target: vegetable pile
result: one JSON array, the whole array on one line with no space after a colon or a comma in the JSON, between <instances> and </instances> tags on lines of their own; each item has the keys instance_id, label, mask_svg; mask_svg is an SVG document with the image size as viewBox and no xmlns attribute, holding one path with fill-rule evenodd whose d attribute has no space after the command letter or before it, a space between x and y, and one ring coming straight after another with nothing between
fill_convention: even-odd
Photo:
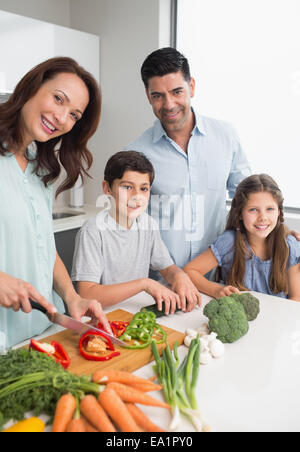
<instances>
[{"instance_id":1,"label":"vegetable pile","mask_svg":"<svg viewBox=\"0 0 300 452\"><path fill-rule=\"evenodd\" d=\"M128 343L126 348L135 349L142 349L148 347L153 341L158 344L163 344L166 340L166 333L160 325L156 323L156 315L151 311L145 311L136 313L123 334L120 337L120 339Z\"/></svg>"},{"instance_id":2,"label":"vegetable pile","mask_svg":"<svg viewBox=\"0 0 300 452\"><path fill-rule=\"evenodd\" d=\"M259 300L251 294L247 293L242 295L234 294L228 297L223 297L211 300L204 308L203 314L209 319L209 327L211 331L216 333L219 340L225 343L232 343L238 340L248 332L249 328L248 320L254 320L257 316L259 312Z\"/></svg>"},{"instance_id":3,"label":"vegetable pile","mask_svg":"<svg viewBox=\"0 0 300 452\"><path fill-rule=\"evenodd\" d=\"M99 394L100 390L99 385L93 383L89 377L83 376L77 376L67 371L51 357L46 354L33 350L20 349L11 351L6 355L0 356L0 430L8 420L23 420L26 412L33 411L35 417L43 413L52 416L54 412L57 400L65 393L69 392L78 397L85 393Z\"/></svg>"},{"instance_id":4,"label":"vegetable pile","mask_svg":"<svg viewBox=\"0 0 300 452\"><path fill-rule=\"evenodd\" d=\"M162 353L162 359L160 356L155 342L152 342L152 351L156 362L154 369L160 383L162 384L165 398L171 407L173 417L170 426L170 430L176 430L180 424L180 413L182 413L190 419L197 431L209 431L209 427L203 422L202 416L198 408L196 396L196 388L199 371L201 347L200 342L200 335L191 341L188 353L180 364L177 349L177 342L172 353L167 343Z\"/></svg>"},{"instance_id":5,"label":"vegetable pile","mask_svg":"<svg viewBox=\"0 0 300 452\"><path fill-rule=\"evenodd\" d=\"M27 412L33 412L34 417L44 414L50 416L49 423L53 423L52 431L57 432L70 432L89 431L114 432L118 429L122 431L164 431L156 425L134 404L141 404L170 409L168 404L151 396L146 392L160 390L161 386L149 381L126 372L110 370L98 370L90 377L74 375L66 370L49 355L33 350L19 349L10 351L7 355L0 356L0 431L9 420L22 421ZM26 422L13 427L17 429L33 428L32 423ZM38 431L35 422L34 431Z\"/></svg>"},{"instance_id":6,"label":"vegetable pile","mask_svg":"<svg viewBox=\"0 0 300 452\"><path fill-rule=\"evenodd\" d=\"M104 369L96 371L93 375L93 381L99 385L100 391L98 396L90 394L84 395L79 399L71 394L64 394L58 401L56 408L52 430L54 432L115 432L118 430L122 432L138 432L142 431L153 432L160 432L165 431L150 420L136 404L141 404L151 406L155 406L170 409L169 405L147 394L147 392L154 391L162 387L152 382L123 371L115 371L111 369Z\"/></svg>"}]
</instances>

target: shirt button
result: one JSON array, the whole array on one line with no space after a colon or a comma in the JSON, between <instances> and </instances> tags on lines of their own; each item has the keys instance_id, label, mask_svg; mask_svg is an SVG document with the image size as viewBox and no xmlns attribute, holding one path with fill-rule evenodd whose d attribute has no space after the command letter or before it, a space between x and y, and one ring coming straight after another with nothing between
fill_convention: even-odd
<instances>
[{"instance_id":1,"label":"shirt button","mask_svg":"<svg viewBox=\"0 0 300 452\"><path fill-rule=\"evenodd\" d=\"M25 177L23 181L26 185L28 183L28 179L26 178Z\"/></svg>"}]
</instances>

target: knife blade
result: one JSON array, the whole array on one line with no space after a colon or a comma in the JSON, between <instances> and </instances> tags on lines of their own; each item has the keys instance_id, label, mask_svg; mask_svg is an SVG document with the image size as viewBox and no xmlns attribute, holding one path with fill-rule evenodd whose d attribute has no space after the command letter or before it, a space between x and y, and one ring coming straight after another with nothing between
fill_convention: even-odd
<instances>
[{"instance_id":1,"label":"knife blade","mask_svg":"<svg viewBox=\"0 0 300 452\"><path fill-rule=\"evenodd\" d=\"M36 302L31 299L29 299L32 308L38 310L47 316L52 323L57 324L63 327L74 331L81 335L88 331L92 330L96 332L101 332L105 336L113 343L120 346L126 346L126 343L112 335L101 329L97 328L90 324L87 324L83 322L76 320L71 317L57 312L53 313L48 312L43 306Z\"/></svg>"}]
</instances>

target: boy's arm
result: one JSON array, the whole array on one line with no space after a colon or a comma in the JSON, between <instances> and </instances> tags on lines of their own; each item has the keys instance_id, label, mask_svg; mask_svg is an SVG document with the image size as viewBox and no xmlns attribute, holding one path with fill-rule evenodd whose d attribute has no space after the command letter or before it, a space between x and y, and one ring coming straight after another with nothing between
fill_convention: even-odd
<instances>
[{"instance_id":1,"label":"boy's arm","mask_svg":"<svg viewBox=\"0 0 300 452\"><path fill-rule=\"evenodd\" d=\"M288 295L290 300L300 301L300 263L296 265L289 268L288 273L288 281L289 293Z\"/></svg>"},{"instance_id":2,"label":"boy's arm","mask_svg":"<svg viewBox=\"0 0 300 452\"><path fill-rule=\"evenodd\" d=\"M78 282L78 291L81 296L85 298L98 300L102 305L103 307L107 307L113 305L133 296L142 291L146 288L146 278L143 278L123 283L107 285L98 284L93 282L88 282L82 281Z\"/></svg>"},{"instance_id":3,"label":"boy's arm","mask_svg":"<svg viewBox=\"0 0 300 452\"><path fill-rule=\"evenodd\" d=\"M195 308L197 304L201 307L201 296L199 292L189 277L185 272L175 265L171 265L165 269L161 270L160 273L166 281L171 287L172 290L179 295L181 308L184 311L190 311Z\"/></svg>"},{"instance_id":4,"label":"boy's arm","mask_svg":"<svg viewBox=\"0 0 300 452\"><path fill-rule=\"evenodd\" d=\"M177 305L179 305L179 299L178 295L158 282L148 278L143 278L123 283L107 285L103 285L92 282L84 282L82 281L78 282L78 292L82 297L95 299L99 301L103 307L107 307L113 305L144 291L151 295L156 302L160 311L162 308L162 301L165 301L165 314L174 313Z\"/></svg>"}]
</instances>

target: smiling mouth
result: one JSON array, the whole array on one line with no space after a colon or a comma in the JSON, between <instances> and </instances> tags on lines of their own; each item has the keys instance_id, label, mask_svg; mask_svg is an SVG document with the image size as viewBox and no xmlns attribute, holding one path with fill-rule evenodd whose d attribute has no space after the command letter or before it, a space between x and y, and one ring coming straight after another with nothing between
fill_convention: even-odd
<instances>
[{"instance_id":1,"label":"smiling mouth","mask_svg":"<svg viewBox=\"0 0 300 452\"><path fill-rule=\"evenodd\" d=\"M268 229L269 227L269 225L255 225L255 228L259 230L260 231L264 231Z\"/></svg>"},{"instance_id":2,"label":"smiling mouth","mask_svg":"<svg viewBox=\"0 0 300 452\"><path fill-rule=\"evenodd\" d=\"M44 116L41 116L42 122L43 125L47 132L52 134L53 133L57 130L54 125L47 120Z\"/></svg>"}]
</instances>

